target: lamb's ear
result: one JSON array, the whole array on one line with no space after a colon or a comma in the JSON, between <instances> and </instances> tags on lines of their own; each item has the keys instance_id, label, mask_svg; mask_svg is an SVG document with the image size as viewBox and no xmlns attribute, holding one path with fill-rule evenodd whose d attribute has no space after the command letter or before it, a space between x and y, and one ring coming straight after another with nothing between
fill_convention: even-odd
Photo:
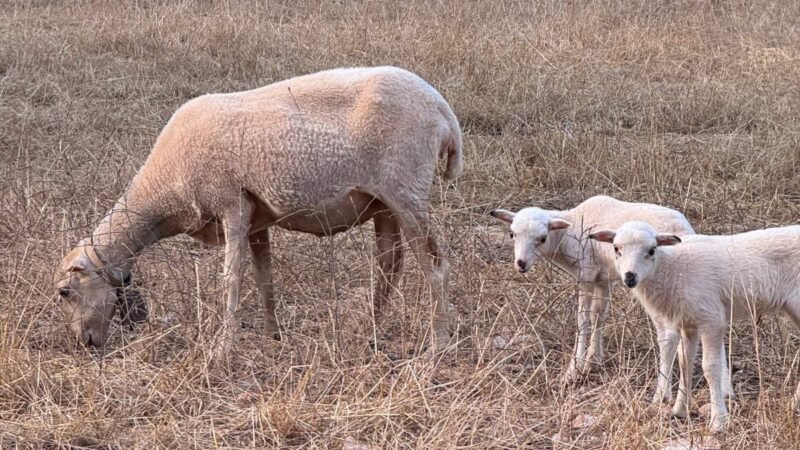
<instances>
[{"instance_id":1,"label":"lamb's ear","mask_svg":"<svg viewBox=\"0 0 800 450\"><path fill-rule=\"evenodd\" d=\"M594 240L601 242L609 243L613 243L613 241L616 235L616 232L611 230L602 230L588 235L588 238Z\"/></svg>"},{"instance_id":2,"label":"lamb's ear","mask_svg":"<svg viewBox=\"0 0 800 450\"><path fill-rule=\"evenodd\" d=\"M565 229L571 226L571 222L558 218L554 218L549 221L548 226L548 230L551 231Z\"/></svg>"},{"instance_id":3,"label":"lamb's ear","mask_svg":"<svg viewBox=\"0 0 800 450\"><path fill-rule=\"evenodd\" d=\"M501 209L496 209L489 212L491 216L511 224L516 214L510 211Z\"/></svg>"},{"instance_id":4,"label":"lamb's ear","mask_svg":"<svg viewBox=\"0 0 800 450\"><path fill-rule=\"evenodd\" d=\"M682 242L680 238L676 235L664 234L659 234L656 236L657 246L670 246L675 245Z\"/></svg>"}]
</instances>

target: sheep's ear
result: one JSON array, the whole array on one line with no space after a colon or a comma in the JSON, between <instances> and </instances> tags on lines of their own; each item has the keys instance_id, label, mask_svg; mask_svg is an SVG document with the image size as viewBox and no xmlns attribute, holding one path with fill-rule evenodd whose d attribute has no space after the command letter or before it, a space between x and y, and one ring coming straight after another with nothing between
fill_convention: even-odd
<instances>
[{"instance_id":1,"label":"sheep's ear","mask_svg":"<svg viewBox=\"0 0 800 450\"><path fill-rule=\"evenodd\" d=\"M551 231L565 229L571 226L571 222L558 218L554 218L549 221L548 226L548 230Z\"/></svg>"},{"instance_id":2,"label":"sheep's ear","mask_svg":"<svg viewBox=\"0 0 800 450\"><path fill-rule=\"evenodd\" d=\"M682 242L680 238L676 235L664 234L660 234L656 236L657 246L670 246L675 245Z\"/></svg>"},{"instance_id":3,"label":"sheep's ear","mask_svg":"<svg viewBox=\"0 0 800 450\"><path fill-rule=\"evenodd\" d=\"M491 216L506 222L511 223L516 215L515 213L506 210L500 209L496 209L489 212Z\"/></svg>"},{"instance_id":4,"label":"sheep's ear","mask_svg":"<svg viewBox=\"0 0 800 450\"><path fill-rule=\"evenodd\" d=\"M588 235L588 238L594 240L601 242L609 243L613 243L613 241L616 235L616 232L611 230L602 230Z\"/></svg>"},{"instance_id":5,"label":"sheep's ear","mask_svg":"<svg viewBox=\"0 0 800 450\"><path fill-rule=\"evenodd\" d=\"M66 269L67 272L73 272L86 271L92 264L91 262L85 254L80 253L79 255L70 262Z\"/></svg>"}]
</instances>

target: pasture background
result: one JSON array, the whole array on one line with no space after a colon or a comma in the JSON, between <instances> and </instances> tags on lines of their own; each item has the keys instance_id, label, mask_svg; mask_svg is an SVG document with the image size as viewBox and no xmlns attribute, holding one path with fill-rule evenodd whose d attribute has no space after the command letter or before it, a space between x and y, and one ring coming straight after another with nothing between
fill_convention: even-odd
<instances>
[{"instance_id":1,"label":"pasture background","mask_svg":"<svg viewBox=\"0 0 800 450\"><path fill-rule=\"evenodd\" d=\"M681 208L699 232L722 233L797 223L800 205L800 3L793 1L470 1L102 2L5 0L0 9L0 445L34 447L339 447L356 443L388 448L658 448L672 439L702 437L706 420L696 416L688 423L664 418L667 409L648 407L656 372L655 335L642 309L618 286L606 330L607 360L600 373L575 386L559 382L573 348L575 320L574 282L546 265L524 275L513 272L507 230L486 215L494 206L567 208L596 193ZM328 240L274 230L276 291L283 341L260 337L261 314L250 275L244 287L233 370L226 376L207 371L205 333L215 326L221 301L221 252L180 237L156 244L140 257L133 272L152 309L149 324L115 333L103 359L70 347L53 301L52 272L66 250L92 228L132 178L164 124L179 105L202 93L237 91L334 66L401 65L429 80L453 106L464 131L465 170L454 186L435 185L435 218L451 250L454 348L434 363L413 355L423 344L427 297L421 274L407 252L405 275L386 322L374 329L369 316L373 240L371 224ZM725 448L797 448L800 424L787 405L798 373L799 335L785 319L772 318L733 329L734 403L730 431L717 437ZM709 399L698 364L695 408ZM387 337L377 356L368 349L373 335ZM573 427L585 414L595 420L587 427Z\"/></svg>"}]
</instances>

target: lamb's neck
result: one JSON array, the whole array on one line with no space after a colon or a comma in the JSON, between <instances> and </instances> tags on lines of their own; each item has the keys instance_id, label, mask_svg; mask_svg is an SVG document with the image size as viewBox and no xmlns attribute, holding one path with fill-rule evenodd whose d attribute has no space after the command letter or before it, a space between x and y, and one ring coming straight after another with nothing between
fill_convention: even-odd
<instances>
[{"instance_id":1,"label":"lamb's neck","mask_svg":"<svg viewBox=\"0 0 800 450\"><path fill-rule=\"evenodd\" d=\"M663 318L674 319L680 316L683 310L683 296L679 289L683 282L680 272L675 270L677 262L667 255L661 254L652 275L647 280L643 280L633 291L634 295L642 304L646 311L651 314L655 314Z\"/></svg>"},{"instance_id":2,"label":"lamb's neck","mask_svg":"<svg viewBox=\"0 0 800 450\"><path fill-rule=\"evenodd\" d=\"M545 255L549 260L574 276L577 276L580 270L579 237L571 230L575 227L571 227L566 229L556 230L549 233L552 240L551 250ZM562 211L547 211L552 217L571 221L567 213Z\"/></svg>"}]
</instances>

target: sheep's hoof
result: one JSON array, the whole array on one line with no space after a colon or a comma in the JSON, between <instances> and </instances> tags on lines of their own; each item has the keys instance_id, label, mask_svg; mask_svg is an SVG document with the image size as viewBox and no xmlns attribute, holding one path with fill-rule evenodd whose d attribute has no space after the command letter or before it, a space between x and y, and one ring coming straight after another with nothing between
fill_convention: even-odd
<instances>
[{"instance_id":1,"label":"sheep's hoof","mask_svg":"<svg viewBox=\"0 0 800 450\"><path fill-rule=\"evenodd\" d=\"M727 429L728 423L728 414L723 415L719 414L712 414L711 418L709 419L708 426L710 433L719 433L723 432Z\"/></svg>"},{"instance_id":2,"label":"sheep's hoof","mask_svg":"<svg viewBox=\"0 0 800 450\"><path fill-rule=\"evenodd\" d=\"M687 405L675 405L672 410L672 416L679 419L686 419L688 416L688 410L686 406Z\"/></svg>"}]
</instances>

